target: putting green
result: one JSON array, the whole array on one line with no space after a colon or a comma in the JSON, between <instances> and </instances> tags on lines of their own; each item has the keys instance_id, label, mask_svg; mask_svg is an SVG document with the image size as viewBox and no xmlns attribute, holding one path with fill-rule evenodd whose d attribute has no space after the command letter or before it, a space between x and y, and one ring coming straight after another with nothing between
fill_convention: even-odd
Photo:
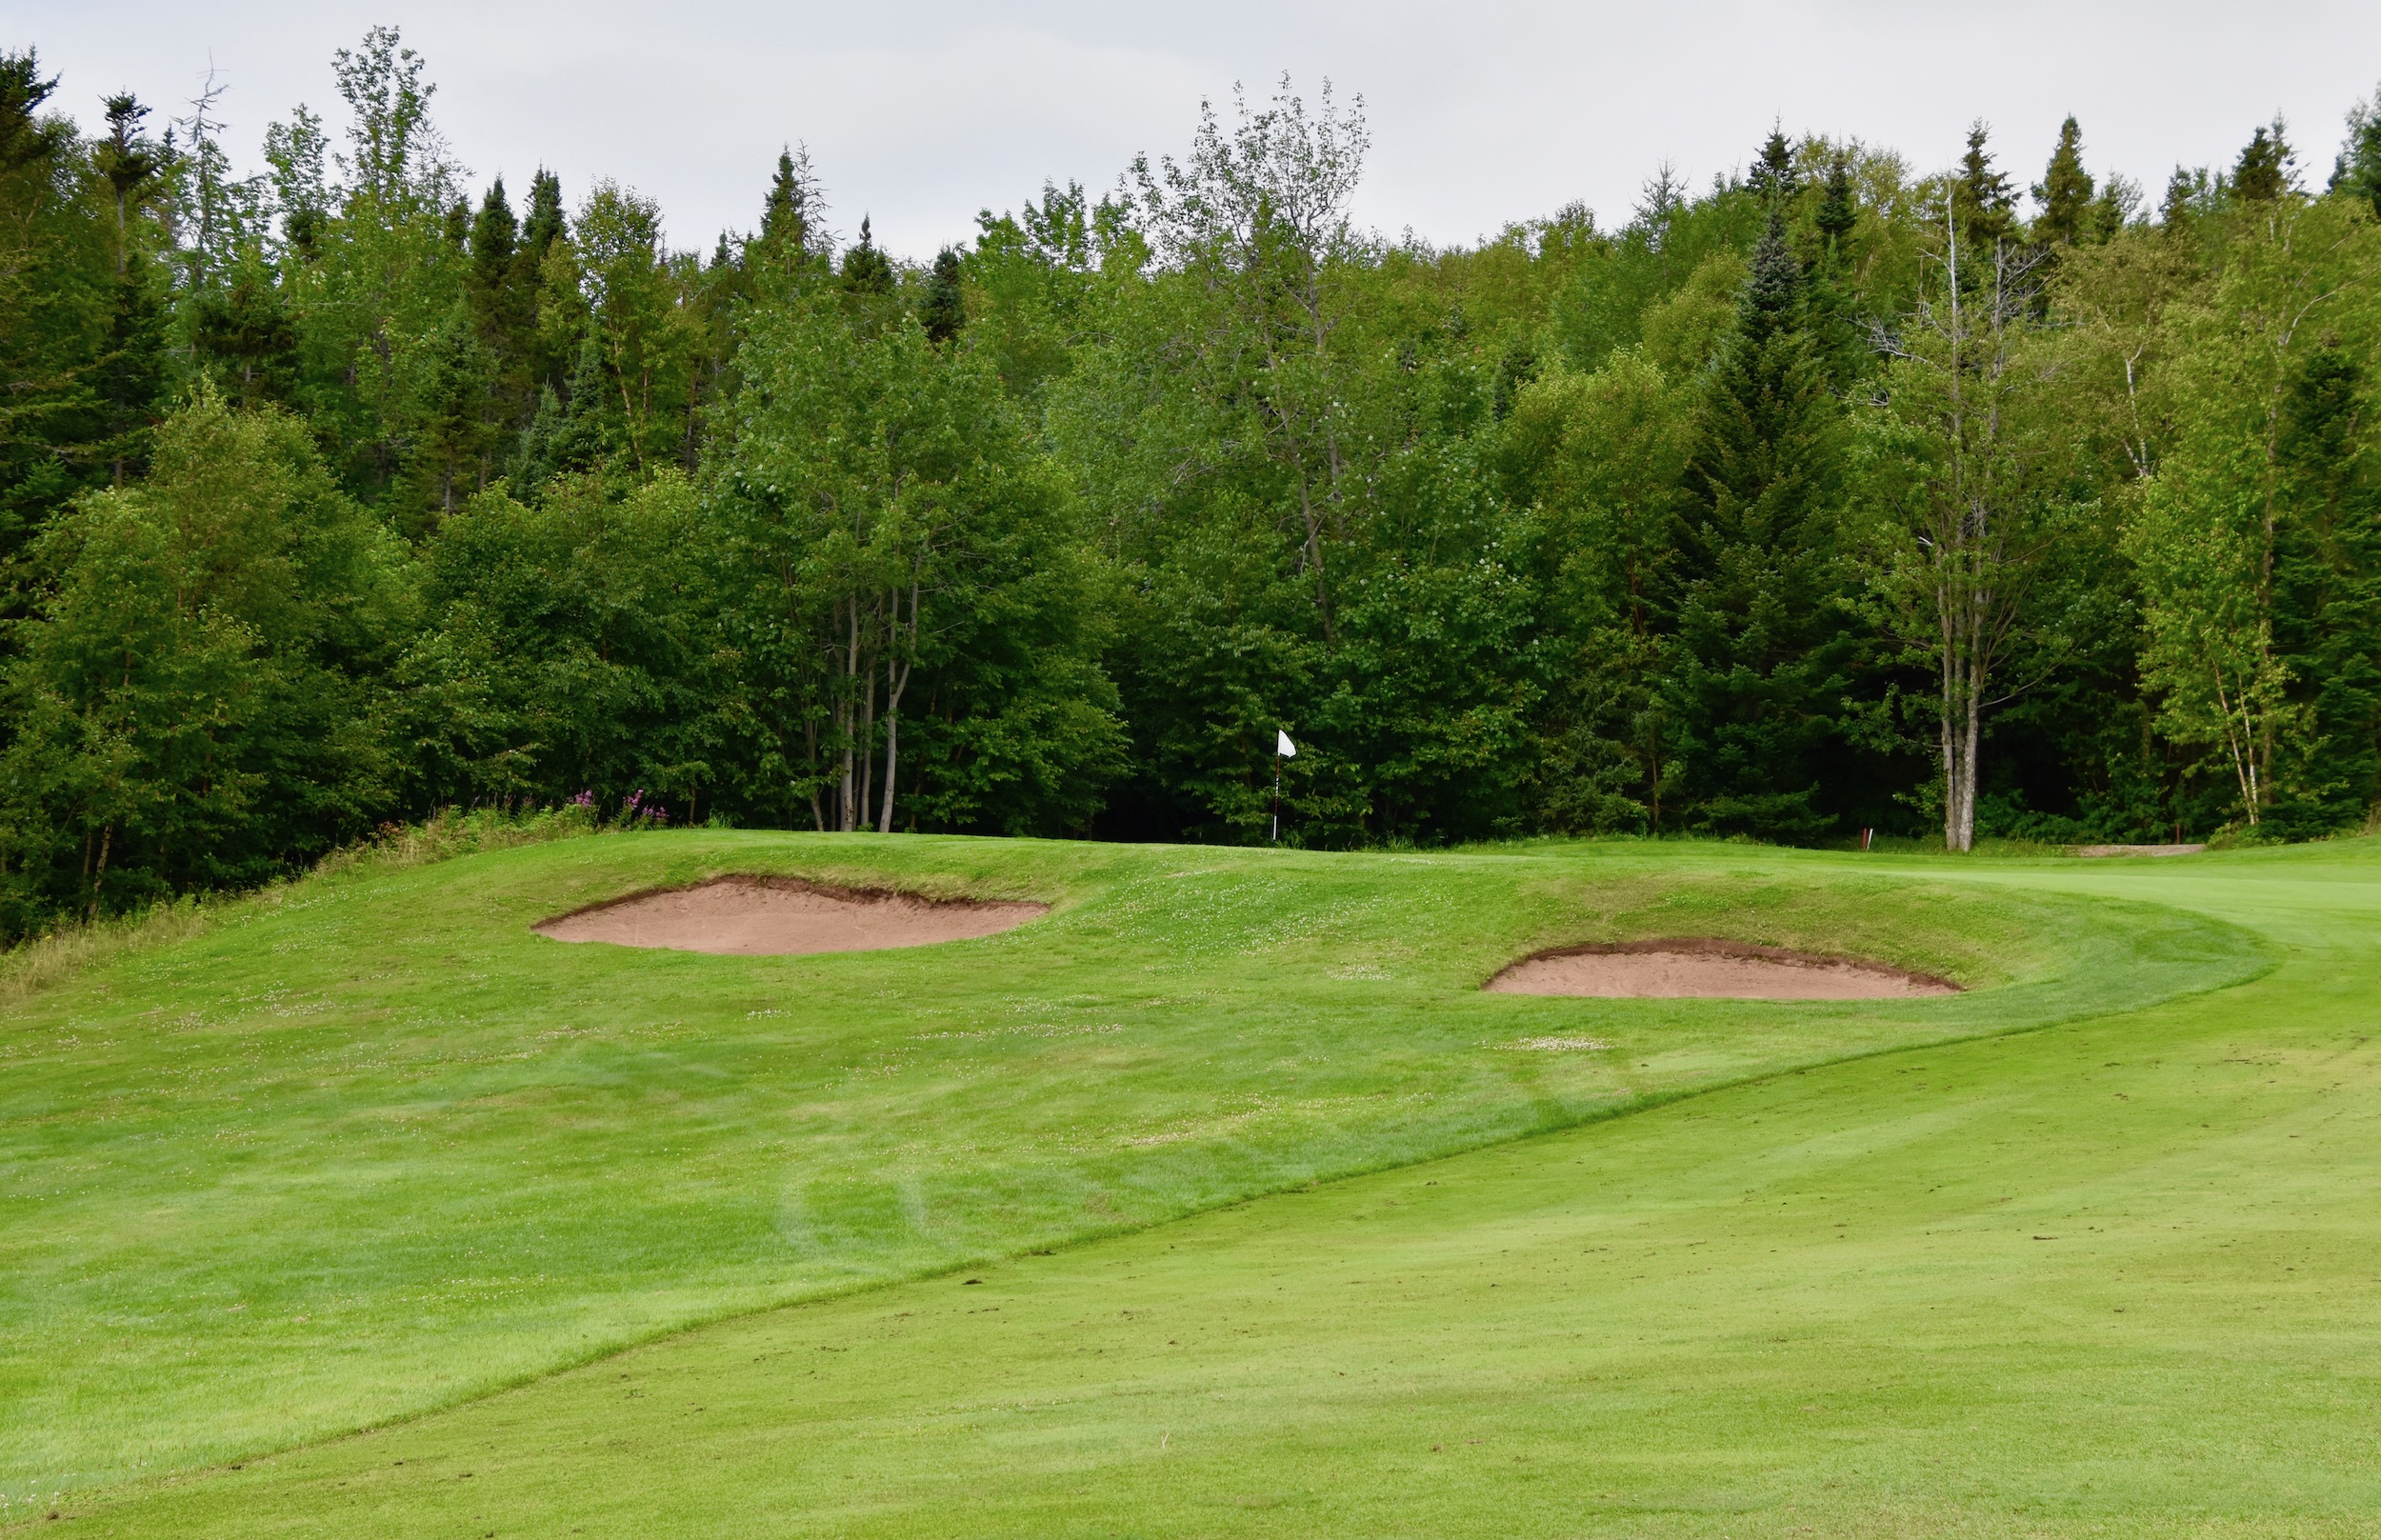
<instances>
[{"instance_id":1,"label":"putting green","mask_svg":"<svg viewBox=\"0 0 2381 1540\"><path fill-rule=\"evenodd\" d=\"M8 1294L0 1452L10 1497L90 1514L101 1532L1574 1532L1600 1511L1632 1533L1808 1522L1881 1531L2146 1514L2306 1531L2371 1498L2339 1370L2371 1347L2334 1265L2375 1239L2338 1210L2371 1173L2350 1135L2275 1150L2322 1081L2345 1129L2369 1118L2370 933L2381 870L2365 845L2114 870L2074 864L1919 866L1721 847L1588 846L1416 857L686 835L590 840L311 887L218 934L95 973L17 1010L10 1026ZM528 923L608 893L734 869L1057 901L1050 919L956 948L824 958L710 958L540 943ZM1868 956L1987 986L1950 999L1787 1005L1483 996L1476 984L1519 953L1567 942L1698 932ZM842 1290L845 1296L713 1326L417 1422L95 1502L73 1492L453 1403L696 1319ZM2183 1479L2208 1401L2288 1386L2284 1405L2237 1409L2239 1479L2218 1493ZM991 1263L1316 1178L1395 1166L1538 1132L1538 1137L1041 1255ZM2271 1242L2306 1254L2246 1304L2226 1266L2263 1269ZM2321 1212L2338 1245L2314 1245L2294 1216ZM966 1261L968 1273L849 1293Z\"/></svg>"}]
</instances>

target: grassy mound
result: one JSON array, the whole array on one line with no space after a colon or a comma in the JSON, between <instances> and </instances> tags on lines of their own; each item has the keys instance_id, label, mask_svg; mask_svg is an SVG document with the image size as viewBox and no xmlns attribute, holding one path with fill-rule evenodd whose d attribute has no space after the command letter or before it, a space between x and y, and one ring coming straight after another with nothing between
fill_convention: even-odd
<instances>
[{"instance_id":1,"label":"grassy mound","mask_svg":"<svg viewBox=\"0 0 2381 1540\"><path fill-rule=\"evenodd\" d=\"M1408 857L695 832L568 841L406 870L332 873L194 940L124 956L15 1004L0 1032L7 1182L0 1203L0 1498L47 1508L57 1493L246 1455L456 1403L710 1318L1058 1248L1287 1188L1451 1154L1808 1065L2099 1015L2247 978L2269 964L2266 945L2222 920L2106 898L1957 881L1914 868L1729 847L1589 846ZM1056 904L1055 913L1010 934L917 950L777 959L552 944L531 923L615 894L730 872ZM1826 1003L1551 999L1478 993L1478 984L1515 956L1559 945L1682 933L1870 956L1976 986L1949 999ZM883 1312L881 1293L825 1310ZM1728 1122L1731 1148L1771 1137Z\"/></svg>"}]
</instances>

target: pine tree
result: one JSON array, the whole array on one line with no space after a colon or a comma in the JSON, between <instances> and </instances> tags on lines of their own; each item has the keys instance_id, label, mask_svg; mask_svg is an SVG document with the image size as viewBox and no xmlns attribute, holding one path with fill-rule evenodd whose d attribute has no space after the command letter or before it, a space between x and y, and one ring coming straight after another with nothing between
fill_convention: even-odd
<instances>
[{"instance_id":1,"label":"pine tree","mask_svg":"<svg viewBox=\"0 0 2381 1540\"><path fill-rule=\"evenodd\" d=\"M2119 235L2132 220L2140 196L2139 187L2119 173L2111 171L2102 184L2088 212L2087 225L2088 238L2094 243L2104 243Z\"/></svg>"},{"instance_id":2,"label":"pine tree","mask_svg":"<svg viewBox=\"0 0 2381 1540\"><path fill-rule=\"evenodd\" d=\"M1835 602L1841 587L1834 525L1839 418L1807 324L1805 277L1774 210L1753 255L1734 333L1709 377L1684 489L1687 505L1673 595L1674 647L1669 690L1681 737L1681 798L1692 826L1711 831L1808 839L1831 822L1818 801L1824 751L1833 738L1851 655L1850 632Z\"/></svg>"},{"instance_id":3,"label":"pine tree","mask_svg":"<svg viewBox=\"0 0 2381 1540\"><path fill-rule=\"evenodd\" d=\"M1851 239L1858 224L1858 199L1848 153L1832 155L1814 220L1819 244L1810 273L1809 311L1814 346L1831 386L1842 394L1869 370L1874 356L1857 312L1856 278Z\"/></svg>"},{"instance_id":4,"label":"pine tree","mask_svg":"<svg viewBox=\"0 0 2381 1540\"><path fill-rule=\"evenodd\" d=\"M502 177L498 175L485 194L470 233L472 283L476 294L491 297L507 289L520 244L520 228L509 201Z\"/></svg>"},{"instance_id":5,"label":"pine tree","mask_svg":"<svg viewBox=\"0 0 2381 1540\"><path fill-rule=\"evenodd\" d=\"M1952 184L1952 201L1963 242L1978 249L1988 249L2010 234L2014 222L2014 195L2007 175L1994 168L1988 147L1989 128L1979 119L1969 130L1966 149Z\"/></svg>"},{"instance_id":6,"label":"pine tree","mask_svg":"<svg viewBox=\"0 0 2381 1540\"><path fill-rule=\"evenodd\" d=\"M522 263L522 231L510 203L501 176L489 189L472 222L470 239L470 263L465 288L478 344L485 350L491 410L508 429L519 430L534 410L538 382L537 274Z\"/></svg>"},{"instance_id":7,"label":"pine tree","mask_svg":"<svg viewBox=\"0 0 2381 1540\"><path fill-rule=\"evenodd\" d=\"M1793 164L1791 148L1782 132L1782 127L1774 125L1748 174L1748 187L1771 208L1791 201L1799 189L1799 178Z\"/></svg>"},{"instance_id":8,"label":"pine tree","mask_svg":"<svg viewBox=\"0 0 2381 1540\"><path fill-rule=\"evenodd\" d=\"M2348 114L2348 136L2335 164L2330 186L2331 190L2364 201L2381 218L2381 90L2369 100L2358 103Z\"/></svg>"},{"instance_id":9,"label":"pine tree","mask_svg":"<svg viewBox=\"0 0 2381 1540\"><path fill-rule=\"evenodd\" d=\"M167 315L161 277L151 260L156 241L143 237L142 216L162 191L169 160L163 149L148 139L140 125L150 111L129 91L104 100L108 135L93 147L92 163L109 190L113 226L114 297L96 385L101 421L98 432L113 484L122 487L144 456L147 437L157 422L165 384Z\"/></svg>"},{"instance_id":10,"label":"pine tree","mask_svg":"<svg viewBox=\"0 0 2381 1540\"><path fill-rule=\"evenodd\" d=\"M2040 210L2032 227L2035 244L2052 248L2076 245L2092 234L2091 206L2095 191L2094 182L2083 165L2078 122L2071 113L2063 123L2043 180L2030 190Z\"/></svg>"},{"instance_id":11,"label":"pine tree","mask_svg":"<svg viewBox=\"0 0 2381 1540\"><path fill-rule=\"evenodd\" d=\"M841 270L841 278L846 289L854 293L882 296L889 295L894 290L894 276L890 260L873 244L870 220L864 214L858 242L845 253Z\"/></svg>"},{"instance_id":12,"label":"pine tree","mask_svg":"<svg viewBox=\"0 0 2381 1540\"><path fill-rule=\"evenodd\" d=\"M2272 203L2293 189L2293 153L2285 139L2283 124L2278 118L2269 127L2259 127L2240 154L2230 180L2231 190L2237 200L2247 204Z\"/></svg>"},{"instance_id":13,"label":"pine tree","mask_svg":"<svg viewBox=\"0 0 2381 1540\"><path fill-rule=\"evenodd\" d=\"M2375 400L2368 373L2349 350L2328 344L2312 353L2291 382L2278 445L2286 490L2273 556L2274 642L2295 702L2311 716L2309 761L2282 778L2289 790L2270 817L2286 833L2311 837L2355 826L2381 798L2381 463L2362 440Z\"/></svg>"},{"instance_id":14,"label":"pine tree","mask_svg":"<svg viewBox=\"0 0 2381 1540\"><path fill-rule=\"evenodd\" d=\"M132 257L133 223L145 201L160 190L160 175L167 168L167 155L142 133L140 123L150 111L129 92L107 97L104 104L109 135L94 147L93 161L109 188L113 208L117 276L124 276Z\"/></svg>"},{"instance_id":15,"label":"pine tree","mask_svg":"<svg viewBox=\"0 0 2381 1540\"><path fill-rule=\"evenodd\" d=\"M782 150L764 206L759 239L765 245L797 253L810 250L812 234L812 189L807 171L807 150L798 162L790 147Z\"/></svg>"},{"instance_id":16,"label":"pine tree","mask_svg":"<svg viewBox=\"0 0 2381 1540\"><path fill-rule=\"evenodd\" d=\"M939 345L949 342L968 324L961 280L961 260L957 251L946 246L936 256L920 307L919 320L930 340Z\"/></svg>"},{"instance_id":17,"label":"pine tree","mask_svg":"<svg viewBox=\"0 0 2381 1540\"><path fill-rule=\"evenodd\" d=\"M548 258L568 234L559 177L542 167L534 173L508 285L520 327L514 345L532 390L562 390L576 351L576 342L549 338L539 325L539 309L544 291Z\"/></svg>"},{"instance_id":18,"label":"pine tree","mask_svg":"<svg viewBox=\"0 0 2381 1540\"><path fill-rule=\"evenodd\" d=\"M826 209L805 148L790 148L782 150L765 201L759 232L746 243L742 259L746 275L756 287L755 292L773 295L792 291L823 272L827 245L820 223Z\"/></svg>"},{"instance_id":19,"label":"pine tree","mask_svg":"<svg viewBox=\"0 0 2381 1540\"><path fill-rule=\"evenodd\" d=\"M1858 211L1857 193L1852 181L1849 154L1838 153L1831 158L1828 177L1813 223L1823 241L1823 250L1841 255L1845 254L1851 237L1857 225Z\"/></svg>"},{"instance_id":20,"label":"pine tree","mask_svg":"<svg viewBox=\"0 0 2381 1540\"><path fill-rule=\"evenodd\" d=\"M67 132L53 120L43 120L37 113L58 85L57 76L43 80L35 50L29 49L21 53L0 53L0 172L11 172L55 157L67 147Z\"/></svg>"},{"instance_id":21,"label":"pine tree","mask_svg":"<svg viewBox=\"0 0 2381 1540\"><path fill-rule=\"evenodd\" d=\"M489 450L496 433L491 422L490 360L474 334L474 321L467 307L458 307L431 340L426 375L419 391L419 423L412 437L411 470L422 500L430 516L425 527L410 532L427 533L438 519L452 515L470 495L487 485Z\"/></svg>"},{"instance_id":22,"label":"pine tree","mask_svg":"<svg viewBox=\"0 0 2381 1540\"><path fill-rule=\"evenodd\" d=\"M269 272L250 268L234 274L228 286L197 291L186 301L191 350L230 403L250 407L290 400L300 373L299 336L283 293Z\"/></svg>"},{"instance_id":23,"label":"pine tree","mask_svg":"<svg viewBox=\"0 0 2381 1540\"><path fill-rule=\"evenodd\" d=\"M528 213L522 225L517 258L532 270L541 265L551 247L565 232L566 221L558 175L541 167L533 175Z\"/></svg>"},{"instance_id":24,"label":"pine tree","mask_svg":"<svg viewBox=\"0 0 2381 1540\"><path fill-rule=\"evenodd\" d=\"M2198 211L2207 193L2209 178L2204 169L2194 170L2178 165L2172 172L2161 200L2159 220L2162 227L2170 230L2185 229Z\"/></svg>"}]
</instances>

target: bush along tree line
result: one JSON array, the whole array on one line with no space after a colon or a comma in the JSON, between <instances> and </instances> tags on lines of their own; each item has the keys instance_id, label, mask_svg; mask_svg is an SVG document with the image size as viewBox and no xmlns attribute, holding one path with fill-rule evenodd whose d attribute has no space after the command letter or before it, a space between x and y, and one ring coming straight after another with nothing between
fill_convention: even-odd
<instances>
[{"instance_id":1,"label":"bush along tree line","mask_svg":"<svg viewBox=\"0 0 2381 1540\"><path fill-rule=\"evenodd\" d=\"M302 106L265 134L261 173L235 172L211 90L170 116L118 94L80 129L32 50L0 55L1 934L279 874L380 825L450 806L587 804L685 823L1242 842L1266 837L1278 727L1299 742L1282 780L1285 838L1324 848L1565 832L1842 840L1869 829L1944 841L2310 837L2364 826L2381 794L2381 96L2358 107L2327 177L2302 170L2281 124L2256 129L2231 167L2177 170L2160 197L2090 170L2074 120L2024 192L1980 124L1938 172L1870 145L1771 133L1742 170L1691 189L1664 169L1617 225L1575 205L1461 249L1371 235L1349 213L1368 148L1361 107L1278 93L1203 114L1185 157L1137 160L1108 195L1051 186L923 265L835 232L808 156L783 152L751 229L701 252L670 248L655 203L623 185L474 184L434 129L422 60L383 29L333 60L344 132Z\"/></svg>"}]
</instances>

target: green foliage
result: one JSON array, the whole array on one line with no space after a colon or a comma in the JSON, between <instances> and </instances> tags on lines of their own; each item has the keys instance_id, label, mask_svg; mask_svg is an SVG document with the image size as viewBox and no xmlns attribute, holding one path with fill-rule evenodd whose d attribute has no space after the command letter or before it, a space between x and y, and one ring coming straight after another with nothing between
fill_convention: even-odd
<instances>
[{"instance_id":1,"label":"green foliage","mask_svg":"<svg viewBox=\"0 0 2381 1540\"><path fill-rule=\"evenodd\" d=\"M2381 219L2381 90L2377 90L2372 97L2358 103L2348 114L2348 135L2336 161L2330 186L2331 191L2366 202Z\"/></svg>"},{"instance_id":2,"label":"green foliage","mask_svg":"<svg viewBox=\"0 0 2381 1540\"><path fill-rule=\"evenodd\" d=\"M17 631L7 677L6 803L0 803L0 927L20 935L57 910L92 913L210 887L252 885L355 836L393 805L392 768L377 730L387 700L376 681L410 619L402 553L330 481L299 424L270 410L239 414L205 394L160 430L153 471L139 487L89 495L42 532L30 555L47 578L44 597Z\"/></svg>"},{"instance_id":3,"label":"green foliage","mask_svg":"<svg viewBox=\"0 0 2381 1540\"><path fill-rule=\"evenodd\" d=\"M1858 638L1843 602L1849 590L1840 521L1840 419L1807 323L1804 276L1774 212L1751 260L1732 335L1706 378L1694 446L1688 458L1676 554L1663 596L1675 627L1676 664L1669 681L1679 822L1698 831L1811 838L1832 822L1819 797Z\"/></svg>"},{"instance_id":4,"label":"green foliage","mask_svg":"<svg viewBox=\"0 0 2381 1540\"><path fill-rule=\"evenodd\" d=\"M436 125L429 67L390 28L333 58L342 125L299 106L265 131L263 171L235 168L210 86L166 141L130 96L109 97L90 136L51 111L52 82L30 51L0 59L0 553L15 555L7 612L64 624L70 567L49 535L90 523L95 490L140 491L172 406L278 423L388 550L393 627L375 654L323 674L384 814L423 817L444 801L655 797L671 814L750 823L1249 841L1271 836L1277 731L1303 747L1280 770L1285 840L1310 846L1453 842L1550 830L1723 833L1822 843L1872 828L1902 837L2177 838L2234 821L2294 835L2355 826L2373 800L2368 519L2373 110L2359 105L2326 195L2301 192L2277 126L2221 174L2178 170L2151 230L2131 183L2088 171L2075 120L2064 122L2024 222L1981 123L1934 175L1876 146L1770 130L1735 174L1694 187L1665 165L1614 224L1575 204L1454 250L1364 231L1351 211L1370 144L1361 106L1278 90L1204 112L1182 157L1141 157L1109 195L1051 184L922 266L831 233L819 169L790 145L756 195L757 228L674 249L655 200L614 181L470 184ZM188 851L161 890L252 880L330 834ZM110 880L28 878L17 927L138 898L113 852ZM2217 664L2250 681L2236 762L2211 690ZM220 789L182 779L192 810Z\"/></svg>"},{"instance_id":5,"label":"green foliage","mask_svg":"<svg viewBox=\"0 0 2381 1540\"><path fill-rule=\"evenodd\" d=\"M987 359L967 350L938 350L914 321L821 290L754 315L736 362L744 385L734 404L733 450L721 470L720 516L736 563L729 624L749 685L742 703L762 744L750 809L779 820L804 810L816 828L950 828L1015 832L1079 830L1118 766L1113 697L1097 667L1099 564L1074 542L1064 487L1026 436Z\"/></svg>"},{"instance_id":6,"label":"green foliage","mask_svg":"<svg viewBox=\"0 0 2381 1540\"><path fill-rule=\"evenodd\" d=\"M2031 232L2036 243L2051 246L2072 246L2094 232L2092 210L2095 190L2093 180L2082 164L2080 128L2071 114L2064 120L2043 180L2031 190L2039 209Z\"/></svg>"}]
</instances>

